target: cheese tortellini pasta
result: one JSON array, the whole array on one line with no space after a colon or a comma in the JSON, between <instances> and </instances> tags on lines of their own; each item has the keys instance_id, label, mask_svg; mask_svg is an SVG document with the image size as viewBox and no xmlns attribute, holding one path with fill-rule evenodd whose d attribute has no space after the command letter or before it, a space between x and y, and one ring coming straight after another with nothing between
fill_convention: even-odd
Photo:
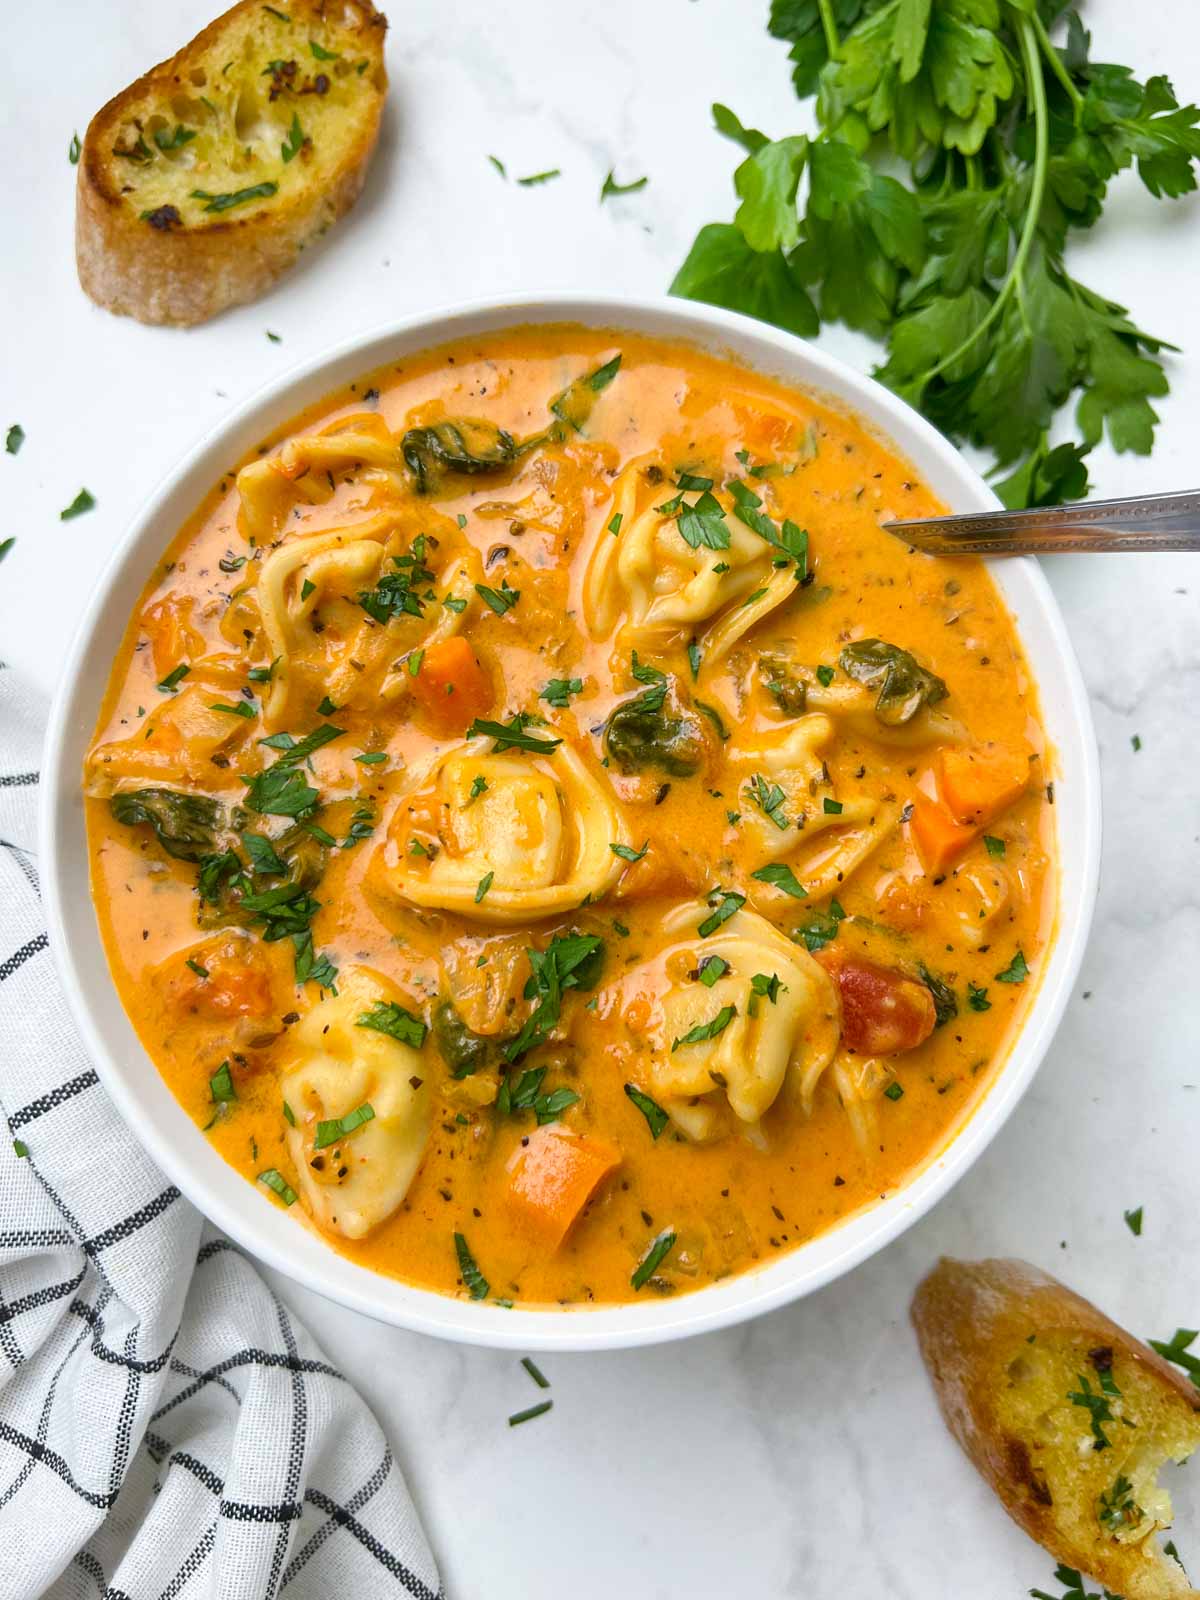
<instances>
[{"instance_id":1,"label":"cheese tortellini pasta","mask_svg":"<svg viewBox=\"0 0 1200 1600\"><path fill-rule=\"evenodd\" d=\"M279 1089L290 1112L285 1140L307 1208L321 1227L351 1239L361 1239L400 1206L423 1158L431 1121L433 1097L428 1079L430 1067L421 1051L362 1019L387 1019L388 1008L402 1006L404 997L394 983L367 968L351 968L339 975L338 993L313 1006L290 1031ZM331 1125L345 1121L351 1130L343 1134Z\"/></svg>"},{"instance_id":2,"label":"cheese tortellini pasta","mask_svg":"<svg viewBox=\"0 0 1200 1600\"><path fill-rule=\"evenodd\" d=\"M479 558L447 519L394 511L320 533L289 538L263 561L257 584L257 601L273 665L263 702L267 725L276 729L312 710L327 696L338 707L399 699L412 681L406 667L411 654L462 630L479 608L475 584L481 573Z\"/></svg>"},{"instance_id":3,"label":"cheese tortellini pasta","mask_svg":"<svg viewBox=\"0 0 1200 1600\"><path fill-rule=\"evenodd\" d=\"M649 1051L647 1083L651 1093L684 1131L697 1138L709 1137L722 1127L713 1105L723 1099L739 1124L753 1129L776 1101L789 1070L811 1086L833 1057L839 1037L838 1005L829 977L805 950L786 938L768 920L745 908L705 938L696 935L708 912L703 904L680 905L664 919L662 935L672 941L654 962L631 973L624 987L648 1003L649 1019L640 1034Z\"/></svg>"},{"instance_id":4,"label":"cheese tortellini pasta","mask_svg":"<svg viewBox=\"0 0 1200 1600\"><path fill-rule=\"evenodd\" d=\"M490 739L479 738L454 749L439 760L397 807L390 837L374 866L379 891L416 907L451 911L483 924L513 925L567 912L598 899L615 884L623 863L611 846L629 847L627 829L607 781L574 747L565 741L544 755L494 750Z\"/></svg>"}]
</instances>

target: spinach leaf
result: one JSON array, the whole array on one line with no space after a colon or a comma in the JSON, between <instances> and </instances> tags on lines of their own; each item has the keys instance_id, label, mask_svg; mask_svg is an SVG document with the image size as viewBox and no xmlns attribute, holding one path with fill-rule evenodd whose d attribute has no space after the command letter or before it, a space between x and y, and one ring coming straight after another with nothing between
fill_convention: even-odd
<instances>
[{"instance_id":1,"label":"spinach leaf","mask_svg":"<svg viewBox=\"0 0 1200 1600\"><path fill-rule=\"evenodd\" d=\"M699 770L706 752L704 731L699 721L684 710L675 695L666 696L661 685L654 686L614 707L605 725L604 744L606 753L625 773L653 767L679 777L692 776Z\"/></svg>"},{"instance_id":2,"label":"spinach leaf","mask_svg":"<svg viewBox=\"0 0 1200 1600\"><path fill-rule=\"evenodd\" d=\"M417 493L429 493L442 473L448 471L471 475L502 470L512 465L518 454L516 442L506 431L487 421L465 418L446 420L437 424L408 430L403 437L401 447L404 460L414 477Z\"/></svg>"},{"instance_id":3,"label":"spinach leaf","mask_svg":"<svg viewBox=\"0 0 1200 1600\"><path fill-rule=\"evenodd\" d=\"M214 852L218 833L226 826L225 810L221 803L207 795L191 794L165 788L147 788L114 794L109 801L114 819L127 826L149 825L166 853L177 859L194 862Z\"/></svg>"},{"instance_id":4,"label":"spinach leaf","mask_svg":"<svg viewBox=\"0 0 1200 1600\"><path fill-rule=\"evenodd\" d=\"M839 656L839 666L853 680L878 690L874 714L884 726L898 726L907 723L923 708L937 703L946 698L949 692L944 681L920 665L911 653L883 640L871 638L846 645Z\"/></svg>"}]
</instances>

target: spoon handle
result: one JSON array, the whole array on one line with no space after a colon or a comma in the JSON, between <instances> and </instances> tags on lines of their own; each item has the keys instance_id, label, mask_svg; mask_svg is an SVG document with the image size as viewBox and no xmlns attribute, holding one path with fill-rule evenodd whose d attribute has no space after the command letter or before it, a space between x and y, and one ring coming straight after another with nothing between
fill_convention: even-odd
<instances>
[{"instance_id":1,"label":"spoon handle","mask_svg":"<svg viewBox=\"0 0 1200 1600\"><path fill-rule=\"evenodd\" d=\"M1091 501L1058 507L965 514L884 524L885 529L926 553L947 555L958 554L1006 555L1053 553L1061 551L1147 551L1200 552L1200 491L1179 491L1155 496Z\"/></svg>"}]
</instances>

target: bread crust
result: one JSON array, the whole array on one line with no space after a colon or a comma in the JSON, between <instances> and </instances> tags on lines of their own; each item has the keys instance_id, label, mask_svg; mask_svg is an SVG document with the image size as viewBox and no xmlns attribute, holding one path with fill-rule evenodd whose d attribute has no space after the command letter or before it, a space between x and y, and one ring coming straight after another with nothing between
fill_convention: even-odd
<instances>
[{"instance_id":1,"label":"bread crust","mask_svg":"<svg viewBox=\"0 0 1200 1600\"><path fill-rule=\"evenodd\" d=\"M360 136L341 153L332 181L307 185L275 205L194 225L153 226L122 195L110 152L115 132L134 107L156 93L167 99L186 83L189 70L214 50L231 27L260 7L257 0L240 0L177 52L118 93L92 118L85 135L77 171L76 258L80 284L91 299L112 312L152 324L195 325L228 308L257 298L293 264L301 252L351 208L361 192L377 141L387 83L381 51L387 19L367 0L352 0L364 20L364 50L374 62L374 110ZM322 10L318 0L298 0L294 12Z\"/></svg>"},{"instance_id":2,"label":"bread crust","mask_svg":"<svg viewBox=\"0 0 1200 1600\"><path fill-rule=\"evenodd\" d=\"M1039 1269L1016 1259L994 1259L971 1263L943 1258L917 1288L910 1313L944 1420L963 1450L1018 1524L1061 1563L1085 1573L1127 1600L1200 1600L1179 1566L1163 1556L1153 1538L1134 1545L1105 1540L1084 1545L1062 1528L1047 1490L1034 1473L1029 1440L1018 1438L1001 1422L997 1406L997 1372L1028 1337L1064 1334L1097 1349L1112 1349L1124 1366L1135 1365L1170 1398L1194 1414L1200 1412L1200 1394L1185 1375L1090 1303Z\"/></svg>"}]
</instances>

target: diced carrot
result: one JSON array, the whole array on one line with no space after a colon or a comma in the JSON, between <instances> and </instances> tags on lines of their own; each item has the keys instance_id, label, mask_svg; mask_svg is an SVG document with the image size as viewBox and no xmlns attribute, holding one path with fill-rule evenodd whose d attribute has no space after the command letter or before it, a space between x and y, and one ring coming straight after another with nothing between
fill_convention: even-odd
<instances>
[{"instance_id":1,"label":"diced carrot","mask_svg":"<svg viewBox=\"0 0 1200 1600\"><path fill-rule=\"evenodd\" d=\"M940 875L958 855L962 854L978 835L979 828L959 823L943 800L931 798L919 789L913 798L913 808L909 824L912 836L927 872L935 876Z\"/></svg>"},{"instance_id":2,"label":"diced carrot","mask_svg":"<svg viewBox=\"0 0 1200 1600\"><path fill-rule=\"evenodd\" d=\"M621 1163L621 1152L606 1139L576 1134L554 1123L536 1128L519 1147L509 1169L508 1200L513 1213L554 1250L560 1245L606 1177Z\"/></svg>"},{"instance_id":3,"label":"diced carrot","mask_svg":"<svg viewBox=\"0 0 1200 1600\"><path fill-rule=\"evenodd\" d=\"M1029 782L1029 762L1026 754L1005 747L991 749L945 748L939 756L939 792L954 819L961 824L977 827L987 827L1023 794Z\"/></svg>"},{"instance_id":4,"label":"diced carrot","mask_svg":"<svg viewBox=\"0 0 1200 1600\"><path fill-rule=\"evenodd\" d=\"M443 734L461 733L478 717L490 709L493 701L493 689L490 677L465 638L456 635L431 645L425 650L412 685L412 691L432 731Z\"/></svg>"},{"instance_id":5,"label":"diced carrot","mask_svg":"<svg viewBox=\"0 0 1200 1600\"><path fill-rule=\"evenodd\" d=\"M866 961L845 959L829 948L817 953L815 959L828 970L840 993L842 1021L841 1040L849 1050L866 1055L889 1055L913 1049L925 1041L933 1031L937 1019L933 995L925 985L898 972Z\"/></svg>"},{"instance_id":6,"label":"diced carrot","mask_svg":"<svg viewBox=\"0 0 1200 1600\"><path fill-rule=\"evenodd\" d=\"M611 893L615 900L634 901L660 895L671 895L681 898L698 895L710 880L711 873L705 862L689 849L673 840L660 836L655 838L647 854L627 867Z\"/></svg>"}]
</instances>

